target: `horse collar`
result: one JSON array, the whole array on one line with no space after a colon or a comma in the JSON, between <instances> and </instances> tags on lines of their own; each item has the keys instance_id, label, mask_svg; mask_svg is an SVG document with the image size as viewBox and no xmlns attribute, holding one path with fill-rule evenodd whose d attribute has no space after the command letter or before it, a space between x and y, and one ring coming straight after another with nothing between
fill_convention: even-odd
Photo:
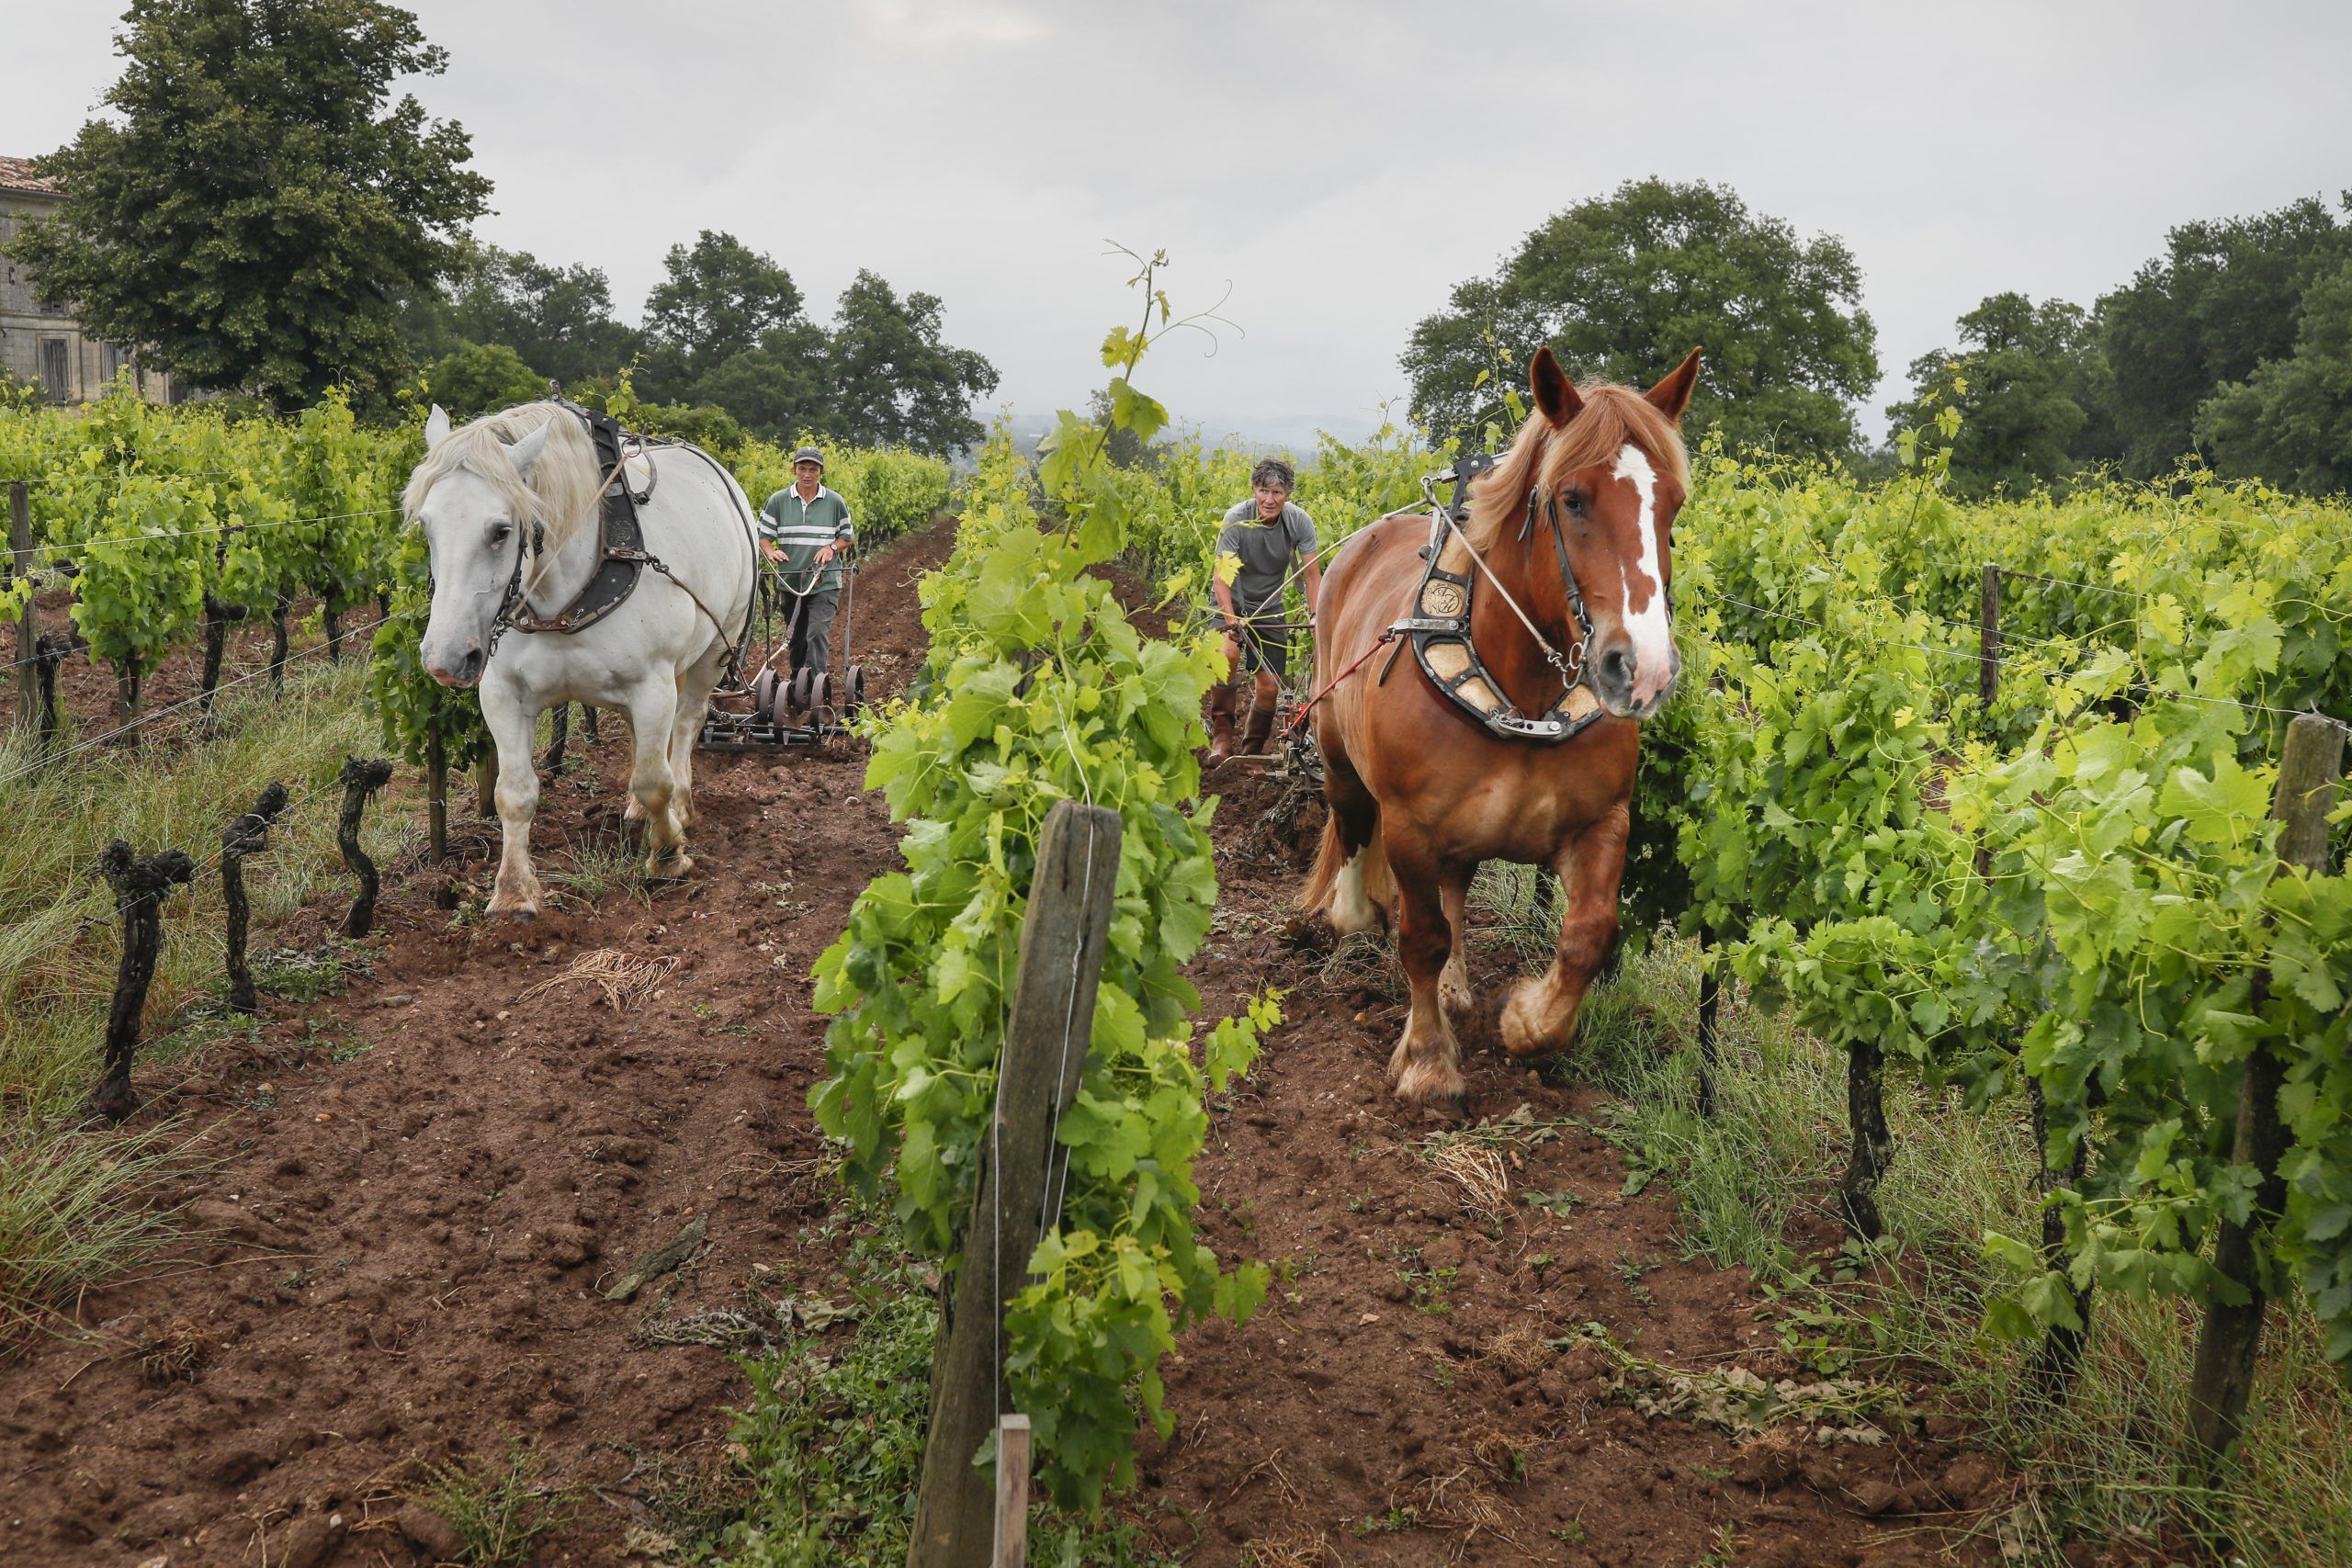
<instances>
[{"instance_id":1,"label":"horse collar","mask_svg":"<svg viewBox=\"0 0 2352 1568\"><path fill-rule=\"evenodd\" d=\"M1567 556L1555 509L1545 508L1578 637L1561 669L1568 682L1561 697L1540 716L1523 716L1487 670L1474 643L1471 626L1478 563L1449 510L1432 500L1430 541L1421 552L1426 564L1413 596L1414 614L1393 624L1390 635L1408 637L1423 673L1444 696L1498 738L1556 744L1574 738L1603 715L1604 708L1588 681L1584 655L1593 625ZM1539 496L1531 491L1521 538L1534 526ZM1467 495L1467 478L1457 484L1457 497Z\"/></svg>"},{"instance_id":2,"label":"horse collar","mask_svg":"<svg viewBox=\"0 0 2352 1568\"><path fill-rule=\"evenodd\" d=\"M521 585L525 555L544 553L545 525L535 523L530 539L518 542L515 567L491 634L490 651L494 653L498 638L508 627L526 633L576 634L608 615L631 595L649 557L637 507L650 497L652 482L639 494L628 484L621 446L625 432L609 415L559 399L562 407L583 421L590 435L599 470L605 476L599 513L599 565L588 582L564 609L553 616L540 617L529 610Z\"/></svg>"}]
</instances>

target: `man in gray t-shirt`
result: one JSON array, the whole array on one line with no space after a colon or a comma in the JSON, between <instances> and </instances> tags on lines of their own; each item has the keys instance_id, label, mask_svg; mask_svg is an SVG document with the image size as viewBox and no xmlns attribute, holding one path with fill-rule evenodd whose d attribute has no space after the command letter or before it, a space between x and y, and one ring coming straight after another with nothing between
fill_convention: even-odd
<instances>
[{"instance_id":1,"label":"man in gray t-shirt","mask_svg":"<svg viewBox=\"0 0 2352 1568\"><path fill-rule=\"evenodd\" d=\"M1238 503L1227 513L1216 548L1219 569L1213 580L1213 592L1225 622L1224 655L1228 677L1210 692L1211 765L1232 754L1235 692L1231 680L1238 663L1255 677L1255 687L1241 749L1247 754L1263 753L1270 739L1279 697L1278 677L1286 674L1292 631L1283 619L1283 589L1295 575L1311 615L1321 578L1315 527L1306 512L1289 502L1295 476L1288 462L1272 457L1260 461L1252 474L1253 499ZM1238 565L1228 582L1225 575L1228 558Z\"/></svg>"}]
</instances>

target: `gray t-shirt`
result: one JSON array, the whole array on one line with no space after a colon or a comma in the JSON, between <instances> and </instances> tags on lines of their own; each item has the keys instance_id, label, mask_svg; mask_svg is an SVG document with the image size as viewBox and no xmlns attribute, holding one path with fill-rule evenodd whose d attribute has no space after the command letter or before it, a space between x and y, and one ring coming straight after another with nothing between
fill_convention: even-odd
<instances>
[{"instance_id":1,"label":"gray t-shirt","mask_svg":"<svg viewBox=\"0 0 2352 1568\"><path fill-rule=\"evenodd\" d=\"M1238 555L1241 564L1231 589L1237 606L1247 612L1256 612L1284 583L1297 563L1317 549L1317 536L1311 517L1295 503L1285 502L1279 519L1274 525L1261 522L1255 500L1245 500L1227 511L1217 544L1217 555Z\"/></svg>"}]
</instances>

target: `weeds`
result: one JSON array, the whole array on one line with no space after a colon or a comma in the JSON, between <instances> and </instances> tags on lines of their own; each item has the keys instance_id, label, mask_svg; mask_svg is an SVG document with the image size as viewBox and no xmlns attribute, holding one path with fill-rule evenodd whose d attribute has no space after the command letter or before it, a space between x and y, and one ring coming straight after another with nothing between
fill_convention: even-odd
<instances>
[{"instance_id":1,"label":"weeds","mask_svg":"<svg viewBox=\"0 0 2352 1568\"><path fill-rule=\"evenodd\" d=\"M1948 1368L1953 1399L1986 1424L1983 1439L2003 1450L2022 1481L2022 1500L1984 1525L2014 1561L2054 1561L2070 1538L2107 1539L2143 1545L2183 1532L2229 1542L2248 1568L2352 1561L2352 1397L2326 1362L2316 1320L2298 1303L2273 1316L2233 1489L2211 1495L2180 1485L2188 1462L2182 1417L2196 1325L2182 1303L2101 1297L2087 1356L2064 1404L2039 1400L2026 1378L2026 1349L1990 1348L1978 1333L1990 1280L1979 1253L1986 1231L2033 1232L2033 1157L2021 1119L1960 1111L1921 1090L1888 1089L1897 1156L1880 1194L1888 1236L1879 1248L1802 1260L1789 1240L1807 1219L1830 1218L1830 1184L1844 1157L1845 1067L1840 1055L1727 997L1720 1016L1717 1114L1702 1119L1696 1111L1694 949L1668 941L1628 961L1624 976L1587 998L1581 1050L1567 1069L1595 1078L1620 1099L1600 1134L1625 1152L1629 1171L1672 1183L1683 1243L1694 1255L1750 1269L1777 1304L1783 1343L1817 1373L1834 1379L1881 1367Z\"/></svg>"},{"instance_id":2,"label":"weeds","mask_svg":"<svg viewBox=\"0 0 2352 1568\"><path fill-rule=\"evenodd\" d=\"M467 1543L467 1562L476 1568L521 1568L530 1561L537 1538L569 1522L571 1514L566 1492L540 1484L541 1461L524 1442L511 1439L504 1464L484 1460L425 1465L422 1479L404 1494L445 1519Z\"/></svg>"}]
</instances>

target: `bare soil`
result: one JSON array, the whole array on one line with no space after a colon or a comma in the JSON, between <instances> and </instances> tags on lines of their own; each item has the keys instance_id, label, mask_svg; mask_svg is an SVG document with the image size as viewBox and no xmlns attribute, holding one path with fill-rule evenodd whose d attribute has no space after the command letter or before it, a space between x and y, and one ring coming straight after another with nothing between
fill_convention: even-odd
<instances>
[{"instance_id":1,"label":"bare soil","mask_svg":"<svg viewBox=\"0 0 2352 1568\"><path fill-rule=\"evenodd\" d=\"M175 1259L85 1299L72 1318L0 1370L0 1562L411 1565L433 1560L401 1529L399 1491L422 1463L532 1443L578 1505L536 1562L625 1562L661 1475L715 1467L746 1381L724 1349L661 1342L691 1312L838 1291L840 1241L814 1234L840 1207L806 1100L824 1056L806 976L860 889L895 861L896 834L854 747L699 759L694 876L662 887L587 876L531 925L481 923L445 906L485 891L496 825L467 820L458 869L391 868L370 974L311 1005L270 1001L262 1035L140 1077L147 1124L175 1117L188 1145L174 1192L200 1239ZM1289 990L1255 1078L1214 1107L1202 1223L1220 1256L1276 1263L1276 1291L1251 1324L1193 1331L1165 1371L1176 1436L1143 1443L1143 1486L1119 1506L1194 1564L1510 1562L1883 1564L1934 1561L2007 1486L1998 1466L1966 1449L1926 1372L1903 1393L1922 1418L1882 1447L1819 1446L1783 1430L1743 1445L1704 1425L1637 1414L1607 1382L1615 1362L1576 1335L1590 1322L1635 1355L1679 1368L1791 1375L1747 1278L1679 1259L1672 1198L1656 1186L1629 1198L1619 1154L1589 1130L1600 1096L1509 1066L1494 1043L1504 961L1480 950L1481 1014L1464 1033L1476 1111L1556 1127L1501 1143L1508 1194L1487 1209L1428 1155L1436 1123L1401 1111L1382 1078L1402 1013L1377 973L1341 970L1286 935L1287 907L1321 814L1260 769L1219 772L1220 920L1194 972L1212 1019L1268 983ZM535 843L542 875L596 865L622 838L618 725L544 791ZM952 542L945 525L879 552L860 580L855 650L880 693L903 683L924 647L912 582ZM677 962L649 997L617 1011L587 982L537 988L603 949ZM622 1303L604 1295L637 1259L700 1221L708 1234L688 1261ZM266 939L299 948L324 942L341 908L315 905Z\"/></svg>"}]
</instances>

